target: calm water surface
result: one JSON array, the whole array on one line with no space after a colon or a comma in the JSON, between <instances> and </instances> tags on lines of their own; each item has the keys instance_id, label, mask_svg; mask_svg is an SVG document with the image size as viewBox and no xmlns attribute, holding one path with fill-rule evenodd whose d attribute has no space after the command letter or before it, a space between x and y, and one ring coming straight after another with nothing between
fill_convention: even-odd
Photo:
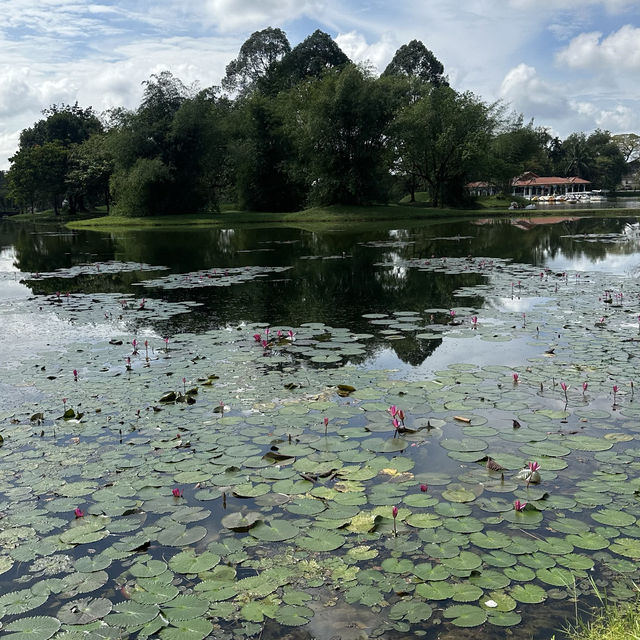
<instances>
[{"instance_id":1,"label":"calm water surface","mask_svg":"<svg viewBox=\"0 0 640 640\"><path fill-rule=\"evenodd\" d=\"M135 332L141 339L189 332L196 333L253 322L296 327L309 322L347 328L351 332L374 333L368 315L413 312L434 316L434 322L441 322L442 310L465 308L482 316L483 310L492 310L490 315L531 313L548 302L543 296L520 298L516 282L510 290L483 295L479 290L464 298L454 294L461 288L481 286L487 279L478 273L425 272L405 267L405 259L479 256L508 259L558 274L566 271L595 272L637 278L640 273L640 237L632 226L638 218L558 218L548 219L442 221L406 227L382 224L316 231L294 228L249 228L99 232L72 232L58 227L0 221L0 368L27 366L34 357L55 363L56 353L80 340L128 339L132 327L115 324L112 318L95 318L90 322L73 322L60 316L52 306L38 304L60 294L131 294L138 304L143 297L178 303L198 303L188 311L166 319L137 319ZM388 340L377 335L364 343L366 353L350 357L350 362L364 368L392 370L395 378L422 379L454 363L519 367L542 350L534 338L512 339L507 350L479 340ZM175 288L139 287L141 280L214 268L222 271L249 266L290 268L228 287ZM55 270L111 261L143 263L168 270L91 273L71 278L41 277ZM536 612L529 617L531 637L549 638L548 626L571 614L572 604L559 602L552 621ZM35 389L10 387L0 378L0 410L9 410L19 394L20 403L38 402L39 394ZM328 639L326 613L317 612L308 631L315 637ZM456 466L442 451L438 465L455 473ZM264 637L277 638L286 632L271 627ZM426 463L419 452L414 453L419 466ZM470 638L463 630L450 638ZM426 637L435 638L438 632L428 628ZM15 566L10 579L20 576ZM483 638L502 637L486 632Z\"/></svg>"}]
</instances>

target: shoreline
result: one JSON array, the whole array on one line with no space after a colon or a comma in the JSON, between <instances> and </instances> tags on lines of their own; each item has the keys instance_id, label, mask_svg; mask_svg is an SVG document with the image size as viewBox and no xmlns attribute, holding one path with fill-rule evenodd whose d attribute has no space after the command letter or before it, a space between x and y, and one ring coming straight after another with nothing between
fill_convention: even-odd
<instances>
[{"instance_id":1,"label":"shoreline","mask_svg":"<svg viewBox=\"0 0 640 640\"><path fill-rule=\"evenodd\" d=\"M334 205L329 207L318 207L300 211L284 213L266 212L245 212L237 210L229 210L214 214L203 214L143 217L139 218L102 215L84 216L79 218L49 214L20 214L6 219L18 222L47 222L60 223L70 230L91 230L106 231L122 229L201 228L212 228L263 225L295 226L300 225L341 225L386 222L420 222L427 221L494 218L507 218L515 220L536 218L627 217L640 216L640 208L559 209L511 210L504 208L452 209L435 209L428 207L397 205L383 205L364 207Z\"/></svg>"}]
</instances>

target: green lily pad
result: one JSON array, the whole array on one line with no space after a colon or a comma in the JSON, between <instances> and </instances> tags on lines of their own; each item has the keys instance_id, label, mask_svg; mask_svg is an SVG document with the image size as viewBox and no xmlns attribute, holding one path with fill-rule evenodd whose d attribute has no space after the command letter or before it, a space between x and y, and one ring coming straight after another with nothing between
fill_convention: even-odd
<instances>
[{"instance_id":1,"label":"green lily pad","mask_svg":"<svg viewBox=\"0 0 640 640\"><path fill-rule=\"evenodd\" d=\"M532 584L527 584L523 585L517 585L511 590L510 594L516 601L527 604L535 604L543 602L547 597L547 595L543 588Z\"/></svg>"},{"instance_id":2,"label":"green lily pad","mask_svg":"<svg viewBox=\"0 0 640 640\"><path fill-rule=\"evenodd\" d=\"M443 617L450 620L456 626L466 628L479 626L483 624L487 621L487 615L486 611L479 607L474 605L454 605L445 609L443 613Z\"/></svg>"},{"instance_id":3,"label":"green lily pad","mask_svg":"<svg viewBox=\"0 0 640 640\"><path fill-rule=\"evenodd\" d=\"M47 616L37 616L19 619L6 625L3 630L12 634L8 637L14 640L47 640L53 636L59 629L61 625L60 621L54 618Z\"/></svg>"},{"instance_id":4,"label":"green lily pad","mask_svg":"<svg viewBox=\"0 0 640 640\"><path fill-rule=\"evenodd\" d=\"M82 599L69 602L62 606L58 612L57 617L62 623L72 625L84 625L104 617L112 611L112 603L108 600L104 598L84 598Z\"/></svg>"},{"instance_id":5,"label":"green lily pad","mask_svg":"<svg viewBox=\"0 0 640 640\"><path fill-rule=\"evenodd\" d=\"M299 528L289 521L274 519L267 524L262 522L255 526L249 531L250 535L260 540L274 542L286 540L296 537L300 532Z\"/></svg>"}]
</instances>

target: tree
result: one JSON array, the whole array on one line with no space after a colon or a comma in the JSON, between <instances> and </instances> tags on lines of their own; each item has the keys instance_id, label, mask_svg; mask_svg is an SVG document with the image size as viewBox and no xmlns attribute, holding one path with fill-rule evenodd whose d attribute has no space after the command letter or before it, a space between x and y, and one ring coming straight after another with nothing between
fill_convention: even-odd
<instances>
[{"instance_id":1,"label":"tree","mask_svg":"<svg viewBox=\"0 0 640 640\"><path fill-rule=\"evenodd\" d=\"M238 105L232 116L232 138L230 148L230 154L233 161L235 191L238 204L245 209L261 211L286 211L298 209L304 202L303 180L295 177L290 169L295 153L292 137L285 132L283 125L288 113L283 107L286 98L276 99L256 92Z\"/></svg>"},{"instance_id":2,"label":"tree","mask_svg":"<svg viewBox=\"0 0 640 640\"><path fill-rule=\"evenodd\" d=\"M33 212L37 203L50 203L58 216L62 197L65 192L65 179L67 167L68 151L58 142L47 142L42 145L38 145L21 149L9 160L12 164L9 173L9 191L12 197L23 206L29 206Z\"/></svg>"},{"instance_id":3,"label":"tree","mask_svg":"<svg viewBox=\"0 0 640 640\"><path fill-rule=\"evenodd\" d=\"M397 163L427 185L431 195L433 206L459 202L464 198L464 186L472 176L477 175L486 167L489 144L496 124L496 106L486 104L470 92L459 94L448 86L432 87L427 96L403 109L398 116L394 125L394 145Z\"/></svg>"},{"instance_id":4,"label":"tree","mask_svg":"<svg viewBox=\"0 0 640 640\"><path fill-rule=\"evenodd\" d=\"M242 45L238 57L230 62L226 68L226 75L222 82L222 87L230 91L237 91L241 94L245 94L254 87L260 78L264 77L273 64L291 51L290 45L286 35L281 29L269 27L263 30L254 32Z\"/></svg>"},{"instance_id":5,"label":"tree","mask_svg":"<svg viewBox=\"0 0 640 640\"><path fill-rule=\"evenodd\" d=\"M176 212L218 211L219 193L226 183L227 169L227 139L226 120L228 116L229 104L227 100L217 100L214 91L204 90L193 98L183 102L172 120L169 135L170 152L174 178L180 199L176 204Z\"/></svg>"},{"instance_id":6,"label":"tree","mask_svg":"<svg viewBox=\"0 0 640 640\"><path fill-rule=\"evenodd\" d=\"M138 158L131 168L115 170L111 182L113 192L117 194L115 212L120 215L131 216L167 215L175 212L172 207L174 200L174 183L170 169L160 158Z\"/></svg>"},{"instance_id":7,"label":"tree","mask_svg":"<svg viewBox=\"0 0 640 640\"><path fill-rule=\"evenodd\" d=\"M303 172L311 201L320 204L363 204L386 201L390 177L386 140L387 129L393 116L392 102L380 81L366 75L356 65L349 65L342 70L336 69L327 73L319 80L293 92L296 116L289 117L290 135L295 136L299 152L299 172Z\"/></svg>"},{"instance_id":8,"label":"tree","mask_svg":"<svg viewBox=\"0 0 640 640\"><path fill-rule=\"evenodd\" d=\"M634 161L640 159L640 136L634 133L628 133L624 134L620 134L612 136L613 142L617 145L623 156L626 163L629 163Z\"/></svg>"},{"instance_id":9,"label":"tree","mask_svg":"<svg viewBox=\"0 0 640 640\"><path fill-rule=\"evenodd\" d=\"M0 170L0 211L6 212L15 209L15 203L11 197L9 193L9 184L8 175L6 171Z\"/></svg>"},{"instance_id":10,"label":"tree","mask_svg":"<svg viewBox=\"0 0 640 640\"><path fill-rule=\"evenodd\" d=\"M501 132L494 137L491 142L487 174L502 194L510 194L513 179L528 170L545 173L543 167L546 168L545 145L548 135L544 129L537 129L533 127L533 121L523 126L522 115L503 125Z\"/></svg>"},{"instance_id":11,"label":"tree","mask_svg":"<svg viewBox=\"0 0 640 640\"><path fill-rule=\"evenodd\" d=\"M562 146L566 161L565 175L569 176L574 175L590 181L593 188L615 189L619 183L626 167L624 156L608 131L597 130L587 137L584 133L573 133L563 142Z\"/></svg>"},{"instance_id":12,"label":"tree","mask_svg":"<svg viewBox=\"0 0 640 640\"><path fill-rule=\"evenodd\" d=\"M260 89L267 93L272 94L289 89L308 79L317 79L330 69L347 65L351 62L348 57L328 34L320 30L316 31L295 47L280 60L272 65L265 76L259 83Z\"/></svg>"},{"instance_id":13,"label":"tree","mask_svg":"<svg viewBox=\"0 0 640 640\"><path fill-rule=\"evenodd\" d=\"M403 76L416 78L424 82L437 86L448 85L448 80L444 73L444 66L426 46L420 40L413 40L407 44L403 45L397 50L389 64L383 72L384 76Z\"/></svg>"},{"instance_id":14,"label":"tree","mask_svg":"<svg viewBox=\"0 0 640 640\"><path fill-rule=\"evenodd\" d=\"M38 188L39 184L32 155L32 149L26 148L17 151L15 155L10 158L11 166L7 174L8 192L10 198L16 202L21 209L28 208L34 214L36 202L38 195Z\"/></svg>"},{"instance_id":15,"label":"tree","mask_svg":"<svg viewBox=\"0 0 640 640\"><path fill-rule=\"evenodd\" d=\"M24 129L20 135L19 149L22 149L44 144L48 142L57 142L64 147L68 148L85 140L94 134L102 132L102 126L92 107L82 109L77 102L73 105L53 105L42 112L46 117L38 121L30 128Z\"/></svg>"},{"instance_id":16,"label":"tree","mask_svg":"<svg viewBox=\"0 0 640 640\"><path fill-rule=\"evenodd\" d=\"M565 162L564 175L569 176L575 176L587 180L591 179L591 167L593 163L593 150L589 144L585 133L573 133L563 141L562 146Z\"/></svg>"},{"instance_id":17,"label":"tree","mask_svg":"<svg viewBox=\"0 0 640 640\"><path fill-rule=\"evenodd\" d=\"M113 158L104 134L96 134L72 149L69 158L69 167L66 177L67 191L69 195L69 202L71 213L75 213L83 204L83 199L87 198L92 203L102 202L106 205L108 214L110 207L109 180L114 168Z\"/></svg>"}]
</instances>

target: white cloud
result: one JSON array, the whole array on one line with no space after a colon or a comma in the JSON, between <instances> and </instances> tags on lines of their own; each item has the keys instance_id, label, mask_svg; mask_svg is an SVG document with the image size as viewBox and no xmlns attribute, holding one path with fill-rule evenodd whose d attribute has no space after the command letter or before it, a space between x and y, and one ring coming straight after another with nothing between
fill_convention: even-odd
<instances>
[{"instance_id":1,"label":"white cloud","mask_svg":"<svg viewBox=\"0 0 640 640\"><path fill-rule=\"evenodd\" d=\"M320 15L324 4L323 0L243 0L239 2L235 0L208 0L205 4L205 15L220 31L231 30L247 31L248 29L263 28L271 24L277 26L291 21L304 15Z\"/></svg>"},{"instance_id":2,"label":"white cloud","mask_svg":"<svg viewBox=\"0 0 640 640\"><path fill-rule=\"evenodd\" d=\"M583 9L588 6L597 7L603 7L607 12L615 14L623 12L636 5L636 0L509 0L510 5L520 10L528 10L532 9L538 12L550 12Z\"/></svg>"},{"instance_id":3,"label":"white cloud","mask_svg":"<svg viewBox=\"0 0 640 640\"><path fill-rule=\"evenodd\" d=\"M562 89L541 78L534 67L521 63L507 73L501 85L500 94L502 98L510 102L515 109L524 113L525 117L564 118L569 110L569 104Z\"/></svg>"},{"instance_id":4,"label":"white cloud","mask_svg":"<svg viewBox=\"0 0 640 640\"><path fill-rule=\"evenodd\" d=\"M632 131L636 131L640 129L640 114L635 110L627 106L619 104L609 109L600 107L590 102L575 102L571 101L571 107L582 121L591 123L593 125L589 129L598 128L611 131L613 133L623 133Z\"/></svg>"},{"instance_id":5,"label":"white cloud","mask_svg":"<svg viewBox=\"0 0 640 640\"><path fill-rule=\"evenodd\" d=\"M640 28L628 24L623 26L617 31L604 38L600 32L583 33L573 39L566 48L559 52L557 56L558 63L566 65L574 69L601 69L613 73L631 70L640 71Z\"/></svg>"},{"instance_id":6,"label":"white cloud","mask_svg":"<svg viewBox=\"0 0 640 640\"><path fill-rule=\"evenodd\" d=\"M390 34L383 34L382 38L376 42L369 44L361 33L354 31L349 31L351 32L338 34L335 40L338 45L351 60L357 63L362 63L371 62L380 74L390 61L398 47L392 40Z\"/></svg>"}]
</instances>

